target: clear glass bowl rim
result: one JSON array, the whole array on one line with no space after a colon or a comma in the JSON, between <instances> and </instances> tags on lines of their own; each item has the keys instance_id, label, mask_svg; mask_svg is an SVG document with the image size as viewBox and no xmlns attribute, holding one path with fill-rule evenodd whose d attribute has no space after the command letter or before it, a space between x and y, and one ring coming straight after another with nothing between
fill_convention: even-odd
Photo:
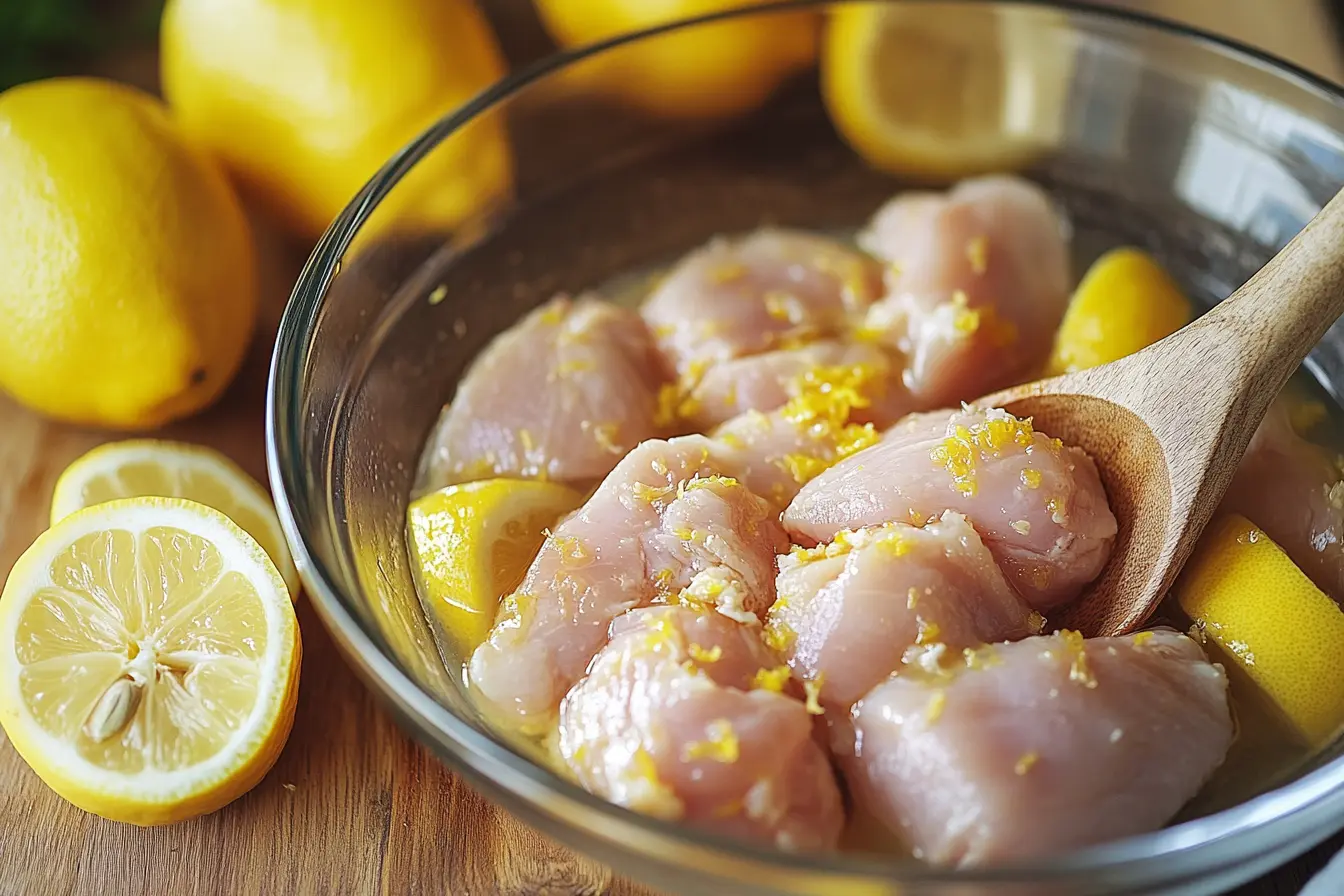
<instances>
[{"instance_id":1,"label":"clear glass bowl rim","mask_svg":"<svg viewBox=\"0 0 1344 896\"><path fill-rule=\"evenodd\" d=\"M1344 825L1344 757L1338 758L1284 786L1216 814L1043 861L1005 864L983 869L950 870L850 853L822 855L790 854L742 841L727 843L681 825L665 822L617 807L556 776L455 715L414 682L384 650L379 635L367 631L331 573L315 555L295 516L294 503L321 508L331 497L307 490L298 447L303 426L301 394L310 348L326 293L354 236L379 203L426 154L481 113L503 103L539 79L606 50L667 32L719 20L854 3L888 4L894 0L777 0L672 22L574 49L558 51L505 77L437 121L386 162L332 222L304 264L280 322L268 380L266 415L266 443L269 478L281 523L312 602L329 633L365 679L424 742L450 757L453 768L506 794L509 802L569 826L581 819L587 835L659 864L667 862L666 846L675 846L678 865L697 855L747 863L773 871L929 885L1038 883L1106 872L1114 873L1168 859L1225 838L1249 834L1303 812ZM964 5L1054 9L1077 17L1166 33L1199 44L1245 66L1271 71L1283 81L1344 108L1344 88L1268 52L1160 16L1069 0L957 0ZM933 5L944 0L899 0L906 5ZM1282 839L1264 843L1264 853L1286 845Z\"/></svg>"}]
</instances>

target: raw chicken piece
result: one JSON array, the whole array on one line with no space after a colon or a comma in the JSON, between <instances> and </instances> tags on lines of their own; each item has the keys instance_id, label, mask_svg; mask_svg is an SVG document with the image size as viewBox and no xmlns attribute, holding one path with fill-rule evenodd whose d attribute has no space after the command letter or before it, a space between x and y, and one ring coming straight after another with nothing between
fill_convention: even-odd
<instances>
[{"instance_id":1,"label":"raw chicken piece","mask_svg":"<svg viewBox=\"0 0 1344 896\"><path fill-rule=\"evenodd\" d=\"M768 688L753 689L753 682L777 665L777 660L761 643L758 629L745 627L721 615L679 606L636 609L614 620L610 643L595 657L590 672L565 698L560 711L558 746L561 756L585 788L621 806L722 834L751 838L788 850L825 850L835 846L844 821L842 802L827 756L813 737L812 719L802 702Z\"/></svg>"},{"instance_id":2,"label":"raw chicken piece","mask_svg":"<svg viewBox=\"0 0 1344 896\"><path fill-rule=\"evenodd\" d=\"M992 641L1014 640L1039 632L1045 620L1029 608L1007 584L987 549L963 516L949 512L920 529L901 522L839 534L832 543L810 549L796 548L780 559L776 601L766 623L767 643L778 647L798 679L818 682L821 705L844 711L901 665L903 656L910 647L942 645L942 650L956 652Z\"/></svg>"},{"instance_id":3,"label":"raw chicken piece","mask_svg":"<svg viewBox=\"0 0 1344 896\"><path fill-rule=\"evenodd\" d=\"M888 432L878 444L854 455L823 472L807 484L784 512L785 528L794 535L815 541L829 540L839 531L897 521L920 523L949 509L965 515L981 536L1011 584L1033 609L1044 612L1074 598L1103 569L1118 529L1093 462L1084 452L1033 430L1031 424L1000 410L967 409L912 415Z\"/></svg>"},{"instance_id":4,"label":"raw chicken piece","mask_svg":"<svg viewBox=\"0 0 1344 896\"><path fill-rule=\"evenodd\" d=\"M660 599L701 602L734 619L758 625L774 598L774 557L788 545L773 508L735 480L723 478L710 456L711 442L698 435L666 441L646 441L627 455L583 507L557 525L544 544L518 590L504 600L489 638L475 650L469 665L469 681L499 721L509 721L531 732L547 728L564 693L581 675L607 637L608 626L617 615Z\"/></svg>"},{"instance_id":5,"label":"raw chicken piece","mask_svg":"<svg viewBox=\"0 0 1344 896\"><path fill-rule=\"evenodd\" d=\"M861 367L819 369L808 374L797 395L783 407L767 414L752 410L730 420L713 432L714 456L727 471L782 510L805 483L838 460L879 441L875 427L848 422L857 411L869 406L865 396L871 370Z\"/></svg>"},{"instance_id":6,"label":"raw chicken piece","mask_svg":"<svg viewBox=\"0 0 1344 896\"><path fill-rule=\"evenodd\" d=\"M1278 400L1254 435L1221 506L1246 517L1266 532L1314 583L1337 601L1344 601L1344 488L1340 468L1325 449L1303 439L1293 430L1286 407Z\"/></svg>"},{"instance_id":7,"label":"raw chicken piece","mask_svg":"<svg viewBox=\"0 0 1344 896\"><path fill-rule=\"evenodd\" d=\"M853 422L871 422L882 428L889 426L912 409L911 399L901 380L902 368L882 348L869 344L825 340L795 349L783 349L721 362L709 367L690 392L688 408L692 425L702 431L750 410L765 412L776 410L801 393L806 379L820 370L855 369L865 371L862 391L866 404L853 410Z\"/></svg>"},{"instance_id":8,"label":"raw chicken piece","mask_svg":"<svg viewBox=\"0 0 1344 896\"><path fill-rule=\"evenodd\" d=\"M589 295L573 301L562 295L536 310L494 340L471 365L433 434L428 481L431 488L494 475L579 482L600 480L636 444L659 433L654 422L662 365L639 315Z\"/></svg>"},{"instance_id":9,"label":"raw chicken piece","mask_svg":"<svg viewBox=\"0 0 1344 896\"><path fill-rule=\"evenodd\" d=\"M870 308L864 330L868 335L897 346L908 358L906 384L923 408L973 400L991 391L1032 377L1045 361L1069 298L1070 268L1064 229L1043 190L1018 177L994 176L964 181L946 194L908 193L898 196L877 212L861 242L867 250L890 261L886 296Z\"/></svg>"},{"instance_id":10,"label":"raw chicken piece","mask_svg":"<svg viewBox=\"0 0 1344 896\"><path fill-rule=\"evenodd\" d=\"M716 239L685 257L676 265L644 304L642 312L669 364L692 385L710 364L834 336L845 330L852 316L865 310L881 291L881 273L877 263L824 237L789 230L763 229L738 239Z\"/></svg>"},{"instance_id":11,"label":"raw chicken piece","mask_svg":"<svg viewBox=\"0 0 1344 896\"><path fill-rule=\"evenodd\" d=\"M1225 757L1233 736L1224 671L1206 660L1198 644L1173 631L1151 631L1129 637L1088 640L1069 632L980 649L960 670L899 675L876 687L854 707L855 751L842 765L854 796L912 846L916 855L934 864L963 865L1036 858L1158 828L1198 791Z\"/></svg>"}]
</instances>

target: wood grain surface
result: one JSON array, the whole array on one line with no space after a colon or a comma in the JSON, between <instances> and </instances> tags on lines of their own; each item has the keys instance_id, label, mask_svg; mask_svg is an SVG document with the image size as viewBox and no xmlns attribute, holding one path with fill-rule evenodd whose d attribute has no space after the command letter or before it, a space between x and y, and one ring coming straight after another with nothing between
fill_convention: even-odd
<instances>
[{"instance_id":1,"label":"wood grain surface","mask_svg":"<svg viewBox=\"0 0 1344 896\"><path fill-rule=\"evenodd\" d=\"M0 896L56 894L335 893L570 894L649 894L648 890L564 849L485 801L397 728L345 665L303 598L298 607L306 648L295 731L277 766L254 791L212 816L165 828L143 830L85 815L46 789L0 734ZM2 575L45 525L51 489L63 466L109 435L44 422L0 396L0 571ZM263 403L266 369L276 322L304 253L262 226L257 234L264 258L264 315L246 367L223 401L205 415L168 429L164 435L216 446L264 482ZM1276 51L1333 78L1344 74L1337 45L1315 0L1144 0L1134 5L1206 24ZM1287 867L1239 891L1239 896L1292 895L1344 840L1337 838ZM521 15L525 0L493 0L492 15L502 24ZM124 72L130 81L146 81L144 64L133 64Z\"/></svg>"}]
</instances>

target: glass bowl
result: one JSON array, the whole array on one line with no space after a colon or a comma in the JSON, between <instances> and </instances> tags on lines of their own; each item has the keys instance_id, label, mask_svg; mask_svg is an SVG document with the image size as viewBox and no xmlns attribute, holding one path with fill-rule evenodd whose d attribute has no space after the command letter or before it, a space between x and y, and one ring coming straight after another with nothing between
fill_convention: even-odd
<instances>
[{"instance_id":1,"label":"glass bowl","mask_svg":"<svg viewBox=\"0 0 1344 896\"><path fill-rule=\"evenodd\" d=\"M350 662L412 732L492 799L553 837L658 887L685 892L1024 894L1215 893L1264 873L1344 827L1344 762L1337 744L1272 790L1231 808L1139 836L1043 861L961 871L925 867L910 860L858 854L793 855L707 836L614 807L553 774L491 731L469 705L440 653L412 586L403 520L423 443L465 367L490 338L559 290L576 292L667 261L714 235L771 224L853 229L903 183L870 167L836 133L825 112L815 66L802 66L762 107L709 122L652 117L592 93L588 71L670 29L659 29L542 61L492 88L438 122L387 163L334 222L307 263L282 322L273 362L267 414L270 473L279 511L311 600ZM1170 23L1064 3L936 2L918 3L920 17L953 15L1025 38L1030 46L998 80L943 84L938 101L994 112L978 126L1029 152L1017 154L1024 172L1052 191L1072 221L1081 264L1113 244L1145 245L1203 303L1221 300L1282 246L1344 182L1344 97L1339 89L1287 64ZM1337 328L1317 347L1308 368L1333 395L1344 389L1344 337ZM752 8L726 16L823 15L836 4L816 2ZM682 35L722 24L712 17L668 27Z\"/></svg>"}]
</instances>

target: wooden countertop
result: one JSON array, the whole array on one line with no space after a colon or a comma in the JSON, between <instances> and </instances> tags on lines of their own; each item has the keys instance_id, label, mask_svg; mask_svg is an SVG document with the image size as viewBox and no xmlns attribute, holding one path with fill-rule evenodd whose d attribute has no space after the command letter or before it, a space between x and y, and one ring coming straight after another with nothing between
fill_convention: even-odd
<instances>
[{"instance_id":1,"label":"wooden countertop","mask_svg":"<svg viewBox=\"0 0 1344 896\"><path fill-rule=\"evenodd\" d=\"M174 826L144 830L105 821L69 806L44 786L0 736L0 894L224 893L372 893L447 892L469 894L649 894L648 890L552 842L485 801L394 725L344 663L304 599L298 609L305 640L304 670L294 733L275 769L254 791L214 815ZM53 483L65 465L107 435L45 422L0 396L0 570L6 571L44 526ZM302 262L303 249L263 235L266 302L262 325L245 368L223 402L205 415L171 428L164 435L216 446L264 482L263 398L271 341L283 302ZM1344 80L1344 58L1320 5L1312 0L1143 0L1122 4L1200 23L1272 50L1336 80ZM1339 837L1300 860L1238 891L1240 896L1293 894L1344 840ZM520 0L495 0L491 15L504 22L519 15Z\"/></svg>"}]
</instances>

